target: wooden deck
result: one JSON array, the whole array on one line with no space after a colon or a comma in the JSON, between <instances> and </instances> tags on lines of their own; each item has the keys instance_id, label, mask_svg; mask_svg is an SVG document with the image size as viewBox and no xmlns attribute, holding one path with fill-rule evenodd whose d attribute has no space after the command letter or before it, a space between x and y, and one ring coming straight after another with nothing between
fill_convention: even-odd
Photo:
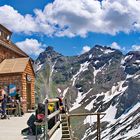
<instances>
[{"instance_id":1,"label":"wooden deck","mask_svg":"<svg viewBox=\"0 0 140 140\"><path fill-rule=\"evenodd\" d=\"M32 113L26 113L24 116L20 117L10 117L10 119L0 120L0 140L26 140L24 139L29 140L35 140L35 137L33 136L25 137L27 136L22 136L21 134L21 130L27 127L27 121L29 117Z\"/></svg>"}]
</instances>

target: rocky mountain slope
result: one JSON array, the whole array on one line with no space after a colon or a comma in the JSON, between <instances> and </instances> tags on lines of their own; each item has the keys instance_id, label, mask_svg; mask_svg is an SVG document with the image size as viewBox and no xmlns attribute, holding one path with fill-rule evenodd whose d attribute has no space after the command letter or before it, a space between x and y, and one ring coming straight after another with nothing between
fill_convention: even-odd
<instances>
[{"instance_id":1,"label":"rocky mountain slope","mask_svg":"<svg viewBox=\"0 0 140 140\"><path fill-rule=\"evenodd\" d=\"M124 55L118 50L113 49L108 47L103 47L96 44L90 51L78 56L68 57L69 56L64 56L54 51L52 47L47 47L45 51L40 54L35 63L36 75L36 92L37 100L41 101L47 96L51 97L55 96L65 96L68 100L71 112L105 112L106 114L102 120L102 124L101 135L102 140L124 140L136 138L140 139L140 52L129 52L128 54ZM74 134L82 140L92 140L96 139L96 116L86 116L88 117L76 118L72 122Z\"/></svg>"}]
</instances>

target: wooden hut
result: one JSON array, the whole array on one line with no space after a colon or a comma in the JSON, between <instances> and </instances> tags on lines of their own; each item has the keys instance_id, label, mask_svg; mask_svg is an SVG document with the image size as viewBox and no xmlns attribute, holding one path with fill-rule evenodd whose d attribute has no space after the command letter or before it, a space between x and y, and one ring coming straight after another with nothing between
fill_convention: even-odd
<instances>
[{"instance_id":1,"label":"wooden hut","mask_svg":"<svg viewBox=\"0 0 140 140\"><path fill-rule=\"evenodd\" d=\"M5 86L8 87L11 85L15 85L16 89L18 88L20 91L22 98L24 101L23 108L25 113L29 109L33 109L35 104L34 86L35 76L32 64L32 61L29 56L15 45L10 39L12 34L8 29L1 25L0 26L0 86L5 87Z\"/></svg>"}]
</instances>

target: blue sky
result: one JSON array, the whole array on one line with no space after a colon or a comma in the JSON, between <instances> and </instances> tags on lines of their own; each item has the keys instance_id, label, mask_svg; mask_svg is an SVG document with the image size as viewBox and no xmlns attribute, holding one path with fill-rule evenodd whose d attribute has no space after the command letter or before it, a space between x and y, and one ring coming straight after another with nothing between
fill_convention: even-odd
<instances>
[{"instance_id":1,"label":"blue sky","mask_svg":"<svg viewBox=\"0 0 140 140\"><path fill-rule=\"evenodd\" d=\"M74 55L78 55L87 51L92 47L97 44L105 46L110 46L113 48L119 49L125 53L131 50L140 50L140 14L140 1L130 0L104 0L100 2L96 0L53 0L55 1L49 0L0 0L0 23L7 27L13 32L12 41L18 45L22 49L32 57L36 58L40 52L42 52L46 46L53 46L55 50L65 55L71 56Z\"/></svg>"}]
</instances>

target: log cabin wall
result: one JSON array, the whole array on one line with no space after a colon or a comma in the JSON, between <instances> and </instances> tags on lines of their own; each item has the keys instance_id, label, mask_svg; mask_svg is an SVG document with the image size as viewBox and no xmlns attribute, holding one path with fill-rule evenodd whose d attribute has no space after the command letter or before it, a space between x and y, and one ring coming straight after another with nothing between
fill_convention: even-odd
<instances>
[{"instance_id":1,"label":"log cabin wall","mask_svg":"<svg viewBox=\"0 0 140 140\"><path fill-rule=\"evenodd\" d=\"M29 60L24 71L21 73L12 73L0 74L0 86L3 87L7 87L11 84L13 84L17 87L16 88L20 90L21 96L23 100L24 101L22 105L23 107L23 111L26 112L29 110L27 109L34 109L35 103L35 91L34 87L35 77L34 73L30 60ZM28 79L27 77L28 75Z\"/></svg>"},{"instance_id":2,"label":"log cabin wall","mask_svg":"<svg viewBox=\"0 0 140 140\"><path fill-rule=\"evenodd\" d=\"M25 69L25 71L18 73L20 72L14 73L9 73L12 71L10 71L6 73L5 72L0 74L0 86L9 86L9 84L13 84L17 87L16 88L20 89L21 95L23 99L24 101L25 99L25 103L23 106L24 112L27 112L27 109L31 109L34 108L35 102L35 97L34 92L35 94L34 87L35 77L32 65L30 61L31 60L29 60L27 65ZM19 48L10 40L12 33L11 31L10 31L2 25L0 23L0 64L2 67L3 60L17 58L29 58L29 56ZM30 80L29 81L29 76L32 79ZM29 102L29 103L26 102L30 101ZM28 79L27 77L28 74ZM29 89L31 90L28 90Z\"/></svg>"},{"instance_id":3,"label":"log cabin wall","mask_svg":"<svg viewBox=\"0 0 140 140\"><path fill-rule=\"evenodd\" d=\"M24 110L33 109L34 109L35 103L35 90L34 86L35 87L34 83L35 81L35 77L34 72L31 65L31 62L29 61L23 74L22 75L22 89L23 97L26 101L26 107L25 105Z\"/></svg>"},{"instance_id":4,"label":"log cabin wall","mask_svg":"<svg viewBox=\"0 0 140 140\"><path fill-rule=\"evenodd\" d=\"M20 54L16 53L13 51L4 47L1 45L0 46L0 64L4 59L17 58L22 57Z\"/></svg>"},{"instance_id":5,"label":"log cabin wall","mask_svg":"<svg viewBox=\"0 0 140 140\"><path fill-rule=\"evenodd\" d=\"M22 80L21 82L22 74L8 74L4 75L6 74L1 74L0 77L0 86L4 87L5 86L9 86L9 84L13 84L17 86L16 87L20 89L21 92L22 88L21 89L22 82L21 84Z\"/></svg>"}]
</instances>

